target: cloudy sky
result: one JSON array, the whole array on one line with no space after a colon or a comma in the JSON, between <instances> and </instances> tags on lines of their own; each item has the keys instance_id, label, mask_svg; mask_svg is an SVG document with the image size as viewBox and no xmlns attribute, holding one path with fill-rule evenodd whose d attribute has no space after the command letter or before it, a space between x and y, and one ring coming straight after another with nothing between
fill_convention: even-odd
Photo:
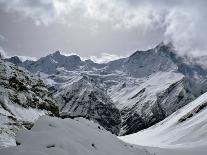
<instances>
[{"instance_id":1,"label":"cloudy sky","mask_svg":"<svg viewBox=\"0 0 207 155\"><path fill-rule=\"evenodd\" d=\"M207 0L0 0L0 50L5 52L9 55L17 55L35 57L39 58L55 51L60 50L67 54L76 53L85 58L90 58L100 60L109 60L128 55L137 50L147 49L154 46L162 41L172 41L180 54L205 55L207 50L207 8Z\"/></svg>"}]
</instances>

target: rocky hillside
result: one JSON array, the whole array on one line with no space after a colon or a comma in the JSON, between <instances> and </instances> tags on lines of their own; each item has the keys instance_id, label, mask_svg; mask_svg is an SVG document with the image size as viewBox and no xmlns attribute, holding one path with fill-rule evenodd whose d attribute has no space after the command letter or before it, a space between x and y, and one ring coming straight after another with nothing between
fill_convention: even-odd
<instances>
[{"instance_id":1,"label":"rocky hillside","mask_svg":"<svg viewBox=\"0 0 207 155\"><path fill-rule=\"evenodd\" d=\"M55 94L57 101L60 105L61 116L64 117L84 117L99 123L101 125L106 129L112 132L112 133L119 134L120 129L121 125L121 119L119 110L117 109L113 103L108 95L96 85L98 85L98 81L94 81L93 79L86 75L78 77L75 77L68 82L67 85L62 86Z\"/></svg>"},{"instance_id":2,"label":"rocky hillside","mask_svg":"<svg viewBox=\"0 0 207 155\"><path fill-rule=\"evenodd\" d=\"M47 114L53 116L59 116L59 111L58 107L55 102L52 95L48 90L44 84L43 81L33 75L27 71L24 71L23 69L16 66L15 65L0 59L0 128L0 147L2 147L15 143L14 139L16 131L21 128L31 128L33 123L39 116Z\"/></svg>"},{"instance_id":3,"label":"rocky hillside","mask_svg":"<svg viewBox=\"0 0 207 155\"><path fill-rule=\"evenodd\" d=\"M65 113L72 115L82 115L87 116L91 107L95 107L101 103L100 105L107 105L106 109L113 104L120 110L122 120L120 134L123 135L130 134L146 128L164 119L175 111L188 103L207 90L207 70L187 57L181 57L177 55L172 45L162 43L155 47L146 51L137 51L130 56L103 64L97 64L90 60L81 61L80 57L74 55L70 56L64 56L58 51L36 61L27 61L19 63L19 60L14 62L11 58L7 60L17 64L40 76L55 94L56 99L60 101L60 109ZM116 125L118 125L120 121L118 117L113 120L117 120ZM88 114L95 119L96 115ZM96 92L95 98L90 96ZM92 110L92 113L101 113L96 111ZM59 94L63 94L60 100L59 98ZM91 100L95 101L91 103L87 102ZM113 116L111 113L109 116Z\"/></svg>"}]
</instances>

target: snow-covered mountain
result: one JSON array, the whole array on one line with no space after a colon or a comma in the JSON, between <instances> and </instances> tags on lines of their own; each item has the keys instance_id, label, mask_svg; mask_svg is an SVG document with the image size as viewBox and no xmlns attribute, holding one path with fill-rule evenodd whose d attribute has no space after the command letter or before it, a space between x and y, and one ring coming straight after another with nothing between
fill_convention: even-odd
<instances>
[{"instance_id":1,"label":"snow-covered mountain","mask_svg":"<svg viewBox=\"0 0 207 155\"><path fill-rule=\"evenodd\" d=\"M63 117L67 117L67 115L72 116L81 116L96 121L106 129L112 132L112 133L119 134L120 129L121 125L121 119L119 110L117 109L113 103L108 95L101 89L97 86L100 82L95 80L86 75L84 75L82 76L75 77L68 81L67 85L61 87L55 95L56 96L57 102L61 104L60 106L61 116Z\"/></svg>"},{"instance_id":2,"label":"snow-covered mountain","mask_svg":"<svg viewBox=\"0 0 207 155\"><path fill-rule=\"evenodd\" d=\"M133 144L149 147L157 147L167 149L169 149L167 155L174 150L174 154L180 154L175 152L175 150L180 150L181 154L190 154L195 155L193 154L205 155L207 152L207 113L207 92L192 102L177 111L162 121L155 125L151 127L140 132L125 136L119 138L127 142ZM158 148L157 152L161 151Z\"/></svg>"},{"instance_id":3,"label":"snow-covered mountain","mask_svg":"<svg viewBox=\"0 0 207 155\"><path fill-rule=\"evenodd\" d=\"M118 139L116 136L105 130L97 124L82 118L74 120L70 119L64 119L54 118L43 116L35 123L34 127L30 130L24 131L20 131L17 135L16 141L19 146L0 149L0 154L3 155L150 155L145 149L140 149L126 143Z\"/></svg>"},{"instance_id":4,"label":"snow-covered mountain","mask_svg":"<svg viewBox=\"0 0 207 155\"><path fill-rule=\"evenodd\" d=\"M187 104L198 96L207 91L207 70L197 63L195 63L186 57L181 57L177 55L172 45L162 43L154 48L146 51L137 51L129 57L120 59L102 64L97 64L90 60L83 61L77 55L67 56L62 55L58 51L36 61L27 61L20 63L11 59L7 60L25 68L43 78L53 92L54 92L60 106L61 112L69 116L82 116L89 117L97 121L110 131L124 135L133 133L151 126L156 123L162 120L180 108ZM108 126L109 122L114 122L112 126ZM120 120L122 120L121 125L121 129L119 132ZM103 117L105 122L106 126L102 123ZM120 111L121 119L119 115L118 110ZM100 104L102 108L97 108Z\"/></svg>"},{"instance_id":5,"label":"snow-covered mountain","mask_svg":"<svg viewBox=\"0 0 207 155\"><path fill-rule=\"evenodd\" d=\"M30 73L18 67L13 64L0 59L0 148L15 144L15 139L14 141L15 134L19 129L24 128L31 128L34 122L39 116L47 114L48 115L59 116L59 110L53 97L44 84L42 80L34 76Z\"/></svg>"}]
</instances>

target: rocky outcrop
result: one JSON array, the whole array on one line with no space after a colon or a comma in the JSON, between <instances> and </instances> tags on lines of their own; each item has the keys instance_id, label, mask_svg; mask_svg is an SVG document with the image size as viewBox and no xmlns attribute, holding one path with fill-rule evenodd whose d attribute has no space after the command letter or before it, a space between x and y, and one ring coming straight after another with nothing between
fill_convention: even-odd
<instances>
[{"instance_id":1,"label":"rocky outcrop","mask_svg":"<svg viewBox=\"0 0 207 155\"><path fill-rule=\"evenodd\" d=\"M171 114L175 111L179 109L191 101L195 98L186 86L185 81L186 83L185 78L181 78L181 79L171 84L165 89L158 91L151 92L150 94L146 94L149 88L147 87L146 87L140 91L134 96L131 98L129 98L129 102L131 102L131 105L125 105L121 108L122 121L123 121L122 125L122 129L120 133L121 135L125 135L138 132L139 131L147 128L159 122ZM157 89L155 88L160 86L158 85L155 87L150 89ZM150 98L147 98L148 95L150 95Z\"/></svg>"},{"instance_id":2,"label":"rocky outcrop","mask_svg":"<svg viewBox=\"0 0 207 155\"><path fill-rule=\"evenodd\" d=\"M120 130L121 124L121 118L119 110L117 109L113 103L108 95L103 92L97 85L96 81L87 76L81 76L76 78L74 79L76 80L71 83L66 85L55 94L58 103L61 103L60 108L62 118L63 117L83 117L94 121L99 123L101 125L107 130L113 133L118 135Z\"/></svg>"},{"instance_id":3,"label":"rocky outcrop","mask_svg":"<svg viewBox=\"0 0 207 155\"><path fill-rule=\"evenodd\" d=\"M1 147L6 146L8 141L14 141L15 134L19 128L31 128L33 123L39 116L47 114L53 116L59 116L59 109L52 95L48 90L44 84L43 81L37 78L27 71L24 71L23 69L16 66L10 63L0 59L0 125L1 129L0 138L1 139L0 144Z\"/></svg>"}]
</instances>

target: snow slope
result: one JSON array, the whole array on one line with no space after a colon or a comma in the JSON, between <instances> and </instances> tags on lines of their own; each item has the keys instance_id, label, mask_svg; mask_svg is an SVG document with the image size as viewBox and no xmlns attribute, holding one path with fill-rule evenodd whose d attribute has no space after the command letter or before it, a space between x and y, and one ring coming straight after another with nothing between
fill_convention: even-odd
<instances>
[{"instance_id":1,"label":"snow slope","mask_svg":"<svg viewBox=\"0 0 207 155\"><path fill-rule=\"evenodd\" d=\"M176 150L181 150L186 153L186 151L190 154L207 154L207 92L201 96L192 102L177 111L162 121L155 125L147 129L141 131L137 133L125 136L119 138L128 143L149 147L151 151L153 150L152 146L156 148L157 152L164 152L164 150L170 150L176 152ZM164 149L159 149L155 147L163 148Z\"/></svg>"},{"instance_id":2,"label":"snow slope","mask_svg":"<svg viewBox=\"0 0 207 155\"><path fill-rule=\"evenodd\" d=\"M23 131L19 132L16 139L19 146L0 149L0 154L3 155L65 155L150 155L147 151L143 149L139 149L131 145L125 143L118 139L116 136L105 130L97 124L96 124L85 119L81 118L75 120L69 119L62 119L43 116L36 122L34 126L31 130Z\"/></svg>"},{"instance_id":3,"label":"snow slope","mask_svg":"<svg viewBox=\"0 0 207 155\"><path fill-rule=\"evenodd\" d=\"M118 85L112 86L110 90L111 97L114 102L117 103L117 107L121 110L123 120L122 129L120 133L124 135L137 132L138 131L148 127L164 119L164 118L183 106L188 102L189 102L194 98L187 90L185 83L186 79L182 74L171 72L159 72L144 78L135 79L131 78L130 81L126 81Z\"/></svg>"}]
</instances>

